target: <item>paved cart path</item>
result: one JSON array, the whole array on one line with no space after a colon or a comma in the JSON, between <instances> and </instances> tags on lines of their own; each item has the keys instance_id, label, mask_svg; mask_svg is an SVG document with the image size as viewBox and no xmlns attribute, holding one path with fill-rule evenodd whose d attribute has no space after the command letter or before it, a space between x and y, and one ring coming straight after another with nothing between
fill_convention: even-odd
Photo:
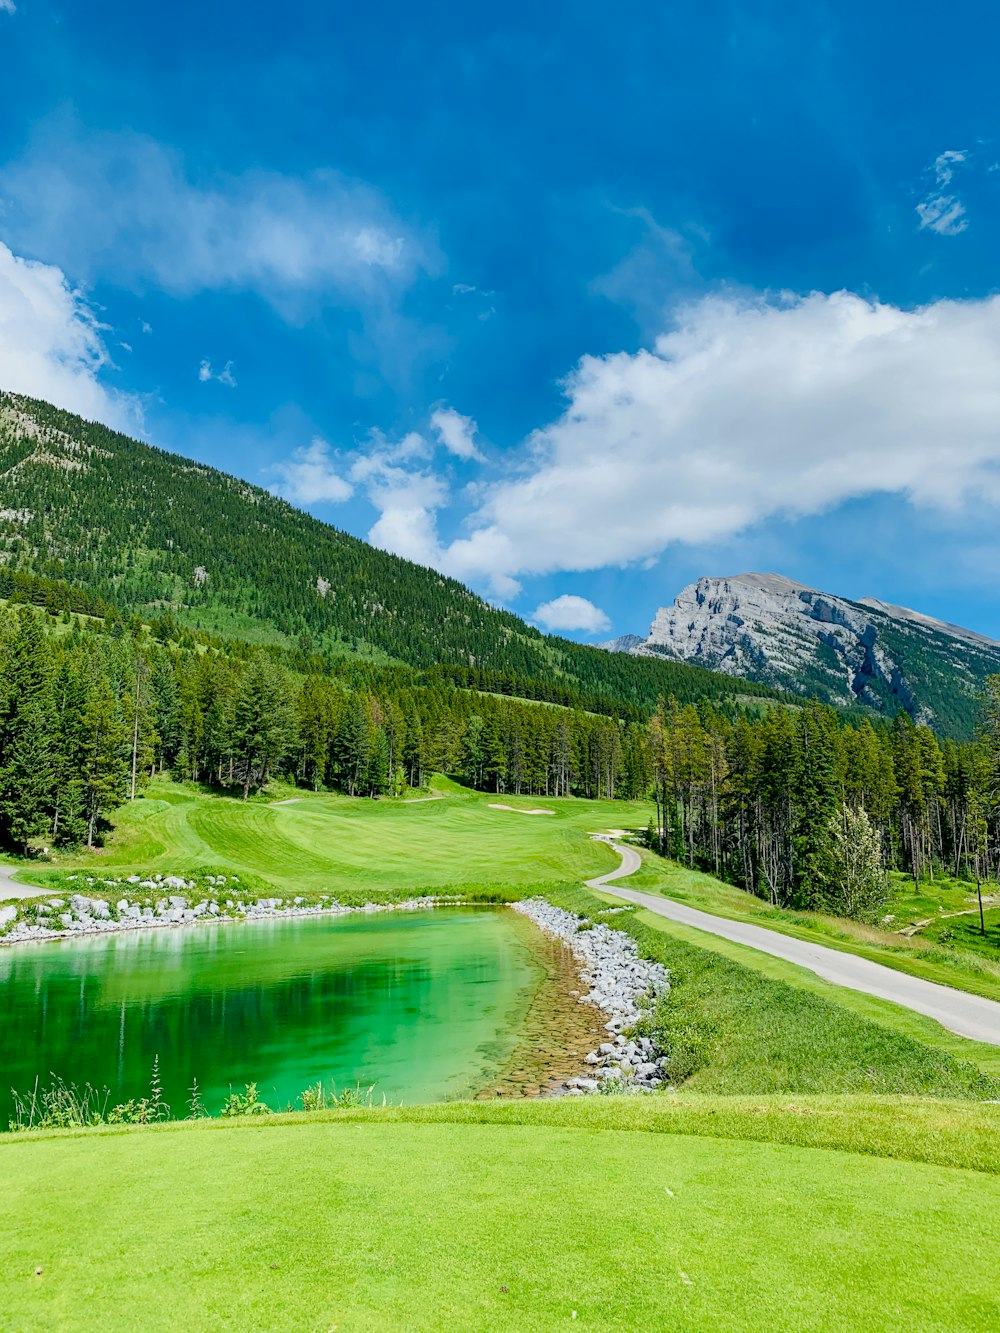
<instances>
[{"instance_id":1,"label":"paved cart path","mask_svg":"<svg viewBox=\"0 0 1000 1333\"><path fill-rule=\"evenodd\" d=\"M610 835L598 837L621 855L621 865L609 873L587 881L587 887L612 894L660 916L752 948L806 968L827 981L885 999L932 1018L950 1031L970 1039L1000 1046L1000 1003L912 976L852 954L787 936L760 926L719 917L663 897L626 888L613 883L635 873L643 863L635 849L616 843Z\"/></svg>"}]
</instances>

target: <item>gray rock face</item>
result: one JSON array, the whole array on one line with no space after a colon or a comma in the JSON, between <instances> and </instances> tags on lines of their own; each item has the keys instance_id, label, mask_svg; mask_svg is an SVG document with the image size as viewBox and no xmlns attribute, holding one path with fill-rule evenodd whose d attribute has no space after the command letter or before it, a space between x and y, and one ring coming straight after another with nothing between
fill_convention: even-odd
<instances>
[{"instance_id":1,"label":"gray rock face","mask_svg":"<svg viewBox=\"0 0 1000 1333\"><path fill-rule=\"evenodd\" d=\"M614 639L596 645L608 651L626 653L630 653L641 647L645 641L641 635L631 634L626 634Z\"/></svg>"},{"instance_id":2,"label":"gray rock face","mask_svg":"<svg viewBox=\"0 0 1000 1333\"><path fill-rule=\"evenodd\" d=\"M934 723L939 697L925 682L934 675L942 682L938 690L966 698L970 707L986 675L1000 670L1000 643L948 623L871 598L855 601L818 591L777 574L746 574L723 578L702 578L682 590L672 604L657 611L647 638L635 645L630 635L605 646L636 655L657 656L695 664L798 693L817 694L838 705L864 704L893 715L901 706L918 722Z\"/></svg>"}]
</instances>

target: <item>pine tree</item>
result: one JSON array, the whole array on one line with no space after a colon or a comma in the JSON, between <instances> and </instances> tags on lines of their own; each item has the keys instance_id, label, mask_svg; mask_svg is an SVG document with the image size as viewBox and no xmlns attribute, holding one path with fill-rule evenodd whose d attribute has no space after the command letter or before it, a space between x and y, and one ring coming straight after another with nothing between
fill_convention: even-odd
<instances>
[{"instance_id":1,"label":"pine tree","mask_svg":"<svg viewBox=\"0 0 1000 1333\"><path fill-rule=\"evenodd\" d=\"M273 769L291 748L294 740L294 722L289 684L284 672L268 657L262 653L254 656L246 669L236 694L233 707L233 748L236 777L241 786L243 798L247 799L252 788L259 789L266 784Z\"/></svg>"},{"instance_id":2,"label":"pine tree","mask_svg":"<svg viewBox=\"0 0 1000 1333\"><path fill-rule=\"evenodd\" d=\"M340 783L351 796L356 795L362 787L369 767L372 742L371 726L366 701L359 695L352 695L345 710L334 741L334 767Z\"/></svg>"},{"instance_id":3,"label":"pine tree","mask_svg":"<svg viewBox=\"0 0 1000 1333\"><path fill-rule=\"evenodd\" d=\"M46 834L51 823L55 782L55 767L52 750L53 721L50 708L46 708L42 700L37 698L19 711L19 727L8 749L8 761L0 774L0 823L4 841L22 852L28 851L33 839Z\"/></svg>"},{"instance_id":4,"label":"pine tree","mask_svg":"<svg viewBox=\"0 0 1000 1333\"><path fill-rule=\"evenodd\" d=\"M464 775L472 787L481 787L483 782L483 769L485 753L484 737L485 725L481 716L475 714L469 720L462 739L462 762Z\"/></svg>"},{"instance_id":5,"label":"pine tree","mask_svg":"<svg viewBox=\"0 0 1000 1333\"><path fill-rule=\"evenodd\" d=\"M16 629L7 649L0 679L0 765L5 764L20 727L22 714L43 696L49 679L49 652L40 617L26 609L19 613Z\"/></svg>"},{"instance_id":6,"label":"pine tree","mask_svg":"<svg viewBox=\"0 0 1000 1333\"><path fill-rule=\"evenodd\" d=\"M87 744L85 725L86 684L82 674L72 659L63 660L56 672L52 689L54 726L53 765L54 774L51 836L55 845L74 845L85 837L87 826L84 768Z\"/></svg>"},{"instance_id":7,"label":"pine tree","mask_svg":"<svg viewBox=\"0 0 1000 1333\"><path fill-rule=\"evenodd\" d=\"M805 905L814 901L819 883L831 853L832 821L839 800L833 721L827 711L817 704L810 704L800 715L797 731L799 748L794 787L794 820L792 840L795 905Z\"/></svg>"},{"instance_id":8,"label":"pine tree","mask_svg":"<svg viewBox=\"0 0 1000 1333\"><path fill-rule=\"evenodd\" d=\"M88 848L93 846L99 822L125 799L129 772L130 734L122 715L121 707L105 677L99 676L90 682L81 717L83 798Z\"/></svg>"}]
</instances>

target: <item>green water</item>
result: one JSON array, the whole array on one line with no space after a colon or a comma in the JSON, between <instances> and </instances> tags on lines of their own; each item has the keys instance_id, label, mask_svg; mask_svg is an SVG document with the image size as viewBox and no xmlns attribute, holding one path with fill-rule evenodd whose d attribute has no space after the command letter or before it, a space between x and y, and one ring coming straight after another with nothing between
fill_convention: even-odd
<instances>
[{"instance_id":1,"label":"green water","mask_svg":"<svg viewBox=\"0 0 1000 1333\"><path fill-rule=\"evenodd\" d=\"M504 910L460 908L328 918L317 917L151 931L0 950L0 1127L6 1128L12 1087L24 1091L51 1072L68 1081L109 1087L114 1102L147 1094L152 1061L158 1055L165 1095L175 1115L185 1115L189 1089L196 1077L207 1109L216 1114L227 1091L255 1080L268 1104L283 1107L319 1078L342 1087L373 1084L392 1101L425 1102L463 1097L492 1080L509 1057L542 973L524 922Z\"/></svg>"}]
</instances>

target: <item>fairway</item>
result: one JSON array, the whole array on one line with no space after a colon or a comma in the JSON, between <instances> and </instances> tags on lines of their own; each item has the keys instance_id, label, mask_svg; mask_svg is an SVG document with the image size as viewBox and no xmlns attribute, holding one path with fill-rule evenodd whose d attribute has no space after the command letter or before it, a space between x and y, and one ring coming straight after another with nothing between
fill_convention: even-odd
<instances>
[{"instance_id":1,"label":"fairway","mask_svg":"<svg viewBox=\"0 0 1000 1333\"><path fill-rule=\"evenodd\" d=\"M221 1330L231 1328L494 1330L766 1328L776 1330L991 1330L1000 1316L994 1266L1000 1186L996 1175L824 1149L613 1129L531 1123L387 1123L372 1115L336 1122L171 1126L159 1130L2 1142L4 1193L0 1231L0 1302L4 1327ZM588 1107L572 1107L574 1120L585 1126ZM942 1263L942 1244L959 1263Z\"/></svg>"},{"instance_id":2,"label":"fairway","mask_svg":"<svg viewBox=\"0 0 1000 1333\"><path fill-rule=\"evenodd\" d=\"M99 864L115 871L182 873L202 867L225 866L230 872L257 874L280 889L309 891L431 889L460 884L504 882L511 885L587 878L615 867L619 858L609 848L592 842L586 834L608 827L645 828L652 807L643 802L595 802L569 798L545 802L554 813L546 818L524 818L516 807L537 808L537 799L503 798L513 809L492 809L490 794L468 792L450 783L435 799L403 801L358 799L326 794L270 803L204 795L196 789L157 779L142 799L118 810L106 850L93 857L59 857L59 866Z\"/></svg>"}]
</instances>

